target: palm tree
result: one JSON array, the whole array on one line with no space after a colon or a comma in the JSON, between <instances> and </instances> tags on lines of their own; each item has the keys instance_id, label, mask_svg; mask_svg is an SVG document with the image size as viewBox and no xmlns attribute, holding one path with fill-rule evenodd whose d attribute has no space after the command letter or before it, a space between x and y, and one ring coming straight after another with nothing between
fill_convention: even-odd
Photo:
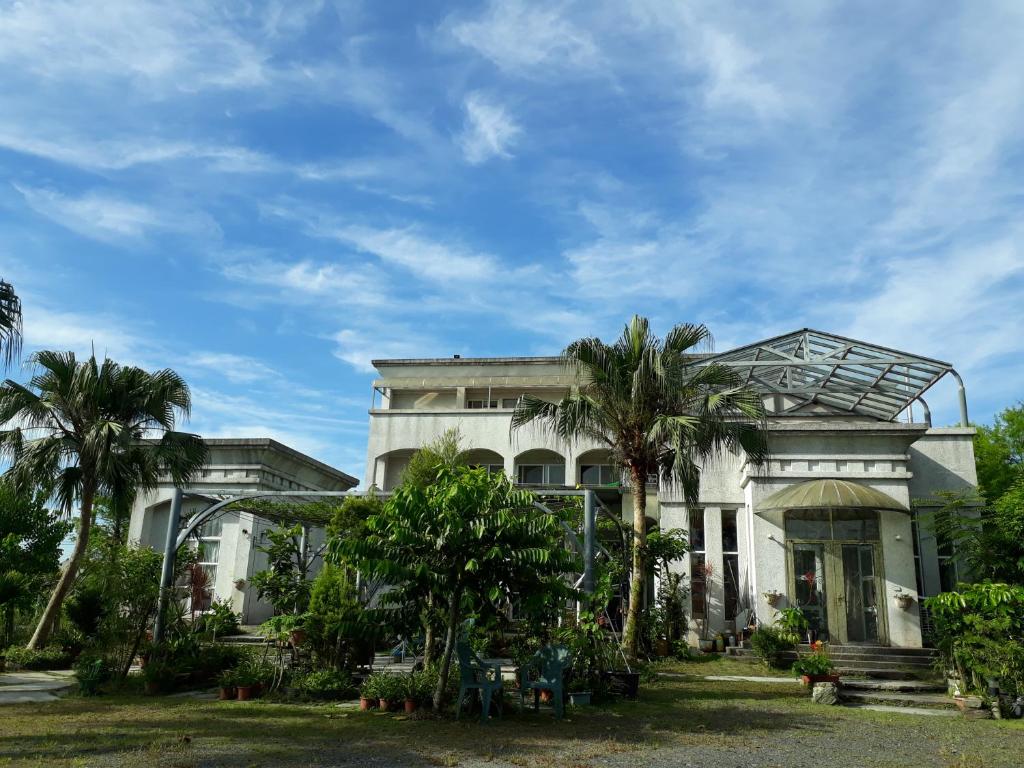
<instances>
[{"instance_id":1,"label":"palm tree","mask_svg":"<svg viewBox=\"0 0 1024 768\"><path fill-rule=\"evenodd\" d=\"M42 486L69 516L76 502L81 506L75 545L28 646L41 648L47 641L87 549L94 513L93 505L98 494L126 493L126 489L148 490L154 488L161 473L167 473L175 484L182 485L206 463L206 445L199 436L175 431L176 418L188 416L191 404L189 387L175 372L165 369L151 373L133 366L122 366L108 359L99 364L94 356L79 362L72 352L41 351L32 357L36 370L27 386L8 379L0 388L0 456L11 462L7 473L19 487Z\"/></svg>"},{"instance_id":2,"label":"palm tree","mask_svg":"<svg viewBox=\"0 0 1024 768\"><path fill-rule=\"evenodd\" d=\"M20 300L12 285L0 278L0 358L3 362L4 367L8 367L20 356L22 336L22 309Z\"/></svg>"},{"instance_id":3,"label":"palm tree","mask_svg":"<svg viewBox=\"0 0 1024 768\"><path fill-rule=\"evenodd\" d=\"M760 394L745 385L733 368L713 363L703 364L697 349L711 349L711 334L704 325L677 324L662 341L651 332L648 320L634 315L619 339L609 345L594 337L573 341L562 353L563 364L576 375L578 386L556 404L525 395L513 412L510 428L514 431L534 422L567 443L587 439L607 445L616 461L628 475L633 504L633 523L631 579L627 618L623 636L623 650L630 659L636 659L640 608L645 570L647 477L656 473L679 484L689 507L697 505L701 470L725 452L743 450L752 465L761 465L767 456L766 415Z\"/></svg>"}]
</instances>

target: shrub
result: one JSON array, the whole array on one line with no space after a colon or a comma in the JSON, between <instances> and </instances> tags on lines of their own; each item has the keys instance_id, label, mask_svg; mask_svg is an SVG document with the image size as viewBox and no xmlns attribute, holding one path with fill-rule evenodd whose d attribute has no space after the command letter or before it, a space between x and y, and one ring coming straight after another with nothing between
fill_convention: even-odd
<instances>
[{"instance_id":1,"label":"shrub","mask_svg":"<svg viewBox=\"0 0 1024 768\"><path fill-rule=\"evenodd\" d=\"M112 673L110 666L104 658L85 654L77 659L74 666L74 671L79 687L79 692L84 696L94 696L99 694L101 686L110 680Z\"/></svg>"},{"instance_id":2,"label":"shrub","mask_svg":"<svg viewBox=\"0 0 1024 768\"><path fill-rule=\"evenodd\" d=\"M17 646L12 646L3 653L9 666L15 669L30 670L40 670L65 669L69 667L71 660L70 656L66 650L59 646L49 646L45 648L36 650Z\"/></svg>"},{"instance_id":3,"label":"shrub","mask_svg":"<svg viewBox=\"0 0 1024 768\"><path fill-rule=\"evenodd\" d=\"M353 689L352 679L348 674L334 670L323 669L306 673L298 676L292 681L293 687L298 689L302 693L315 698L339 698L349 695Z\"/></svg>"},{"instance_id":4,"label":"shrub","mask_svg":"<svg viewBox=\"0 0 1024 768\"><path fill-rule=\"evenodd\" d=\"M197 617L194 626L195 631L214 638L235 634L240 626L240 619L239 614L234 612L229 601L214 600L208 612Z\"/></svg>"},{"instance_id":5,"label":"shrub","mask_svg":"<svg viewBox=\"0 0 1024 768\"><path fill-rule=\"evenodd\" d=\"M778 667L783 653L792 649L796 643L793 636L789 633L773 627L759 627L750 637L751 646L758 658L768 666L774 668Z\"/></svg>"}]
</instances>

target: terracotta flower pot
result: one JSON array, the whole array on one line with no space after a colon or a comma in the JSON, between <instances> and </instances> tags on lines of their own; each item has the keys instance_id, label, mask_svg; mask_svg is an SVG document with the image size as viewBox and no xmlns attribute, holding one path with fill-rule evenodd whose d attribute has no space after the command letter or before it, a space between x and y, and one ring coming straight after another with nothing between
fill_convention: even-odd
<instances>
[{"instance_id":1,"label":"terracotta flower pot","mask_svg":"<svg viewBox=\"0 0 1024 768\"><path fill-rule=\"evenodd\" d=\"M829 674L825 675L801 675L801 680L804 685L809 686L815 683L825 682L830 683L836 683L840 682L840 676L837 674Z\"/></svg>"},{"instance_id":2,"label":"terracotta flower pot","mask_svg":"<svg viewBox=\"0 0 1024 768\"><path fill-rule=\"evenodd\" d=\"M374 699L364 697L360 697L360 711L367 711L375 707L376 703Z\"/></svg>"},{"instance_id":3,"label":"terracotta flower pot","mask_svg":"<svg viewBox=\"0 0 1024 768\"><path fill-rule=\"evenodd\" d=\"M415 699L407 698L404 701L404 711L406 714L410 714L416 711L417 707L417 703Z\"/></svg>"},{"instance_id":4,"label":"terracotta flower pot","mask_svg":"<svg viewBox=\"0 0 1024 768\"><path fill-rule=\"evenodd\" d=\"M254 691L254 685L239 685L237 688L237 701L248 701L253 697Z\"/></svg>"},{"instance_id":5,"label":"terracotta flower pot","mask_svg":"<svg viewBox=\"0 0 1024 768\"><path fill-rule=\"evenodd\" d=\"M391 701L387 699L380 698L378 703L381 710L384 711L389 711L391 707Z\"/></svg>"},{"instance_id":6,"label":"terracotta flower pot","mask_svg":"<svg viewBox=\"0 0 1024 768\"><path fill-rule=\"evenodd\" d=\"M221 700L231 700L237 698L237 689L233 686L223 686L219 688L218 699Z\"/></svg>"}]
</instances>

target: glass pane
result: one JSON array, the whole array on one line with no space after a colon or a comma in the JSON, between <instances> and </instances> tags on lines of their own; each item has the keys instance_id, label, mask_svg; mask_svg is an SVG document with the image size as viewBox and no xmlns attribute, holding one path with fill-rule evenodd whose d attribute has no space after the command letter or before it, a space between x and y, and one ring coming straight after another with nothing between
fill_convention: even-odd
<instances>
[{"instance_id":1,"label":"glass pane","mask_svg":"<svg viewBox=\"0 0 1024 768\"><path fill-rule=\"evenodd\" d=\"M204 540L199 542L199 562L206 563L219 563L219 558L220 540Z\"/></svg>"},{"instance_id":2,"label":"glass pane","mask_svg":"<svg viewBox=\"0 0 1024 768\"><path fill-rule=\"evenodd\" d=\"M601 484L601 467L598 465L583 465L581 468L581 483L585 485L594 485Z\"/></svg>"},{"instance_id":3,"label":"glass pane","mask_svg":"<svg viewBox=\"0 0 1024 768\"><path fill-rule=\"evenodd\" d=\"M534 484L538 485L543 484L544 478L544 473L543 466L539 465L521 465L519 468L519 482L525 484Z\"/></svg>"},{"instance_id":4,"label":"glass pane","mask_svg":"<svg viewBox=\"0 0 1024 768\"><path fill-rule=\"evenodd\" d=\"M812 543L805 544L799 543L793 545L794 581L793 594L796 604L803 612L809 624L817 639L828 640L827 614L825 594L824 555L824 544Z\"/></svg>"},{"instance_id":5,"label":"glass pane","mask_svg":"<svg viewBox=\"0 0 1024 768\"><path fill-rule=\"evenodd\" d=\"M956 564L954 559L939 557L939 566L940 586L941 592L947 592L955 590L958 582L958 577Z\"/></svg>"},{"instance_id":6,"label":"glass pane","mask_svg":"<svg viewBox=\"0 0 1024 768\"><path fill-rule=\"evenodd\" d=\"M722 547L724 553L738 552L737 517L737 512L734 510L722 510Z\"/></svg>"},{"instance_id":7,"label":"glass pane","mask_svg":"<svg viewBox=\"0 0 1024 768\"><path fill-rule=\"evenodd\" d=\"M842 555L844 574L844 594L846 606L847 630L847 640L851 642L877 642L877 608L874 573L873 546L851 544L842 546Z\"/></svg>"},{"instance_id":8,"label":"glass pane","mask_svg":"<svg viewBox=\"0 0 1024 768\"><path fill-rule=\"evenodd\" d=\"M704 513L702 509L693 509L689 511L690 523L690 546L692 551L705 551L704 525Z\"/></svg>"},{"instance_id":9,"label":"glass pane","mask_svg":"<svg viewBox=\"0 0 1024 768\"><path fill-rule=\"evenodd\" d=\"M563 485L565 481L565 468L564 464L559 464L555 465L547 465L547 482L550 484Z\"/></svg>"},{"instance_id":10,"label":"glass pane","mask_svg":"<svg viewBox=\"0 0 1024 768\"><path fill-rule=\"evenodd\" d=\"M738 554L727 554L723 556L724 578L724 608L726 620L734 619L739 609Z\"/></svg>"},{"instance_id":11,"label":"glass pane","mask_svg":"<svg viewBox=\"0 0 1024 768\"><path fill-rule=\"evenodd\" d=\"M209 537L218 538L222 535L223 521L223 516L219 515L203 523L197 530L197 535L201 538L205 538Z\"/></svg>"},{"instance_id":12,"label":"glass pane","mask_svg":"<svg viewBox=\"0 0 1024 768\"><path fill-rule=\"evenodd\" d=\"M831 539L831 528L828 510L793 510L786 513L785 520L786 538L827 540Z\"/></svg>"},{"instance_id":13,"label":"glass pane","mask_svg":"<svg viewBox=\"0 0 1024 768\"><path fill-rule=\"evenodd\" d=\"M833 511L833 535L835 539L844 540L871 541L880 539L878 513L871 511L844 509L838 509Z\"/></svg>"},{"instance_id":14,"label":"glass pane","mask_svg":"<svg viewBox=\"0 0 1024 768\"><path fill-rule=\"evenodd\" d=\"M618 478L617 479L616 467L612 465L601 465L601 484L608 485L617 482Z\"/></svg>"},{"instance_id":15,"label":"glass pane","mask_svg":"<svg viewBox=\"0 0 1024 768\"><path fill-rule=\"evenodd\" d=\"M503 408L515 408L517 404L518 400L517 398L503 398L501 402Z\"/></svg>"},{"instance_id":16,"label":"glass pane","mask_svg":"<svg viewBox=\"0 0 1024 768\"><path fill-rule=\"evenodd\" d=\"M705 557L703 553L692 552L690 561L691 565L691 611L693 618L699 620L704 618L704 602L706 583L704 568Z\"/></svg>"}]
</instances>

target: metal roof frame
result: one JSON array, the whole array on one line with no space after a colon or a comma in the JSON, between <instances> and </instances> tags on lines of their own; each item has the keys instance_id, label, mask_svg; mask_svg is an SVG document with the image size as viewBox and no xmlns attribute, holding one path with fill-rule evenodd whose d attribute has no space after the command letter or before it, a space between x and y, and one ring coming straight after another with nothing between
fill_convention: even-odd
<instances>
[{"instance_id":1,"label":"metal roof frame","mask_svg":"<svg viewBox=\"0 0 1024 768\"><path fill-rule=\"evenodd\" d=\"M830 333L806 328L710 356L700 361L699 365L718 364L735 368L743 377L745 382L766 394L787 396L795 401L780 412L790 414L815 403L853 414L866 415L883 421L892 421L915 400L921 401L927 411L922 395L947 373L953 375L959 384L961 426L968 426L966 398L962 380L951 364Z\"/></svg>"}]
</instances>

